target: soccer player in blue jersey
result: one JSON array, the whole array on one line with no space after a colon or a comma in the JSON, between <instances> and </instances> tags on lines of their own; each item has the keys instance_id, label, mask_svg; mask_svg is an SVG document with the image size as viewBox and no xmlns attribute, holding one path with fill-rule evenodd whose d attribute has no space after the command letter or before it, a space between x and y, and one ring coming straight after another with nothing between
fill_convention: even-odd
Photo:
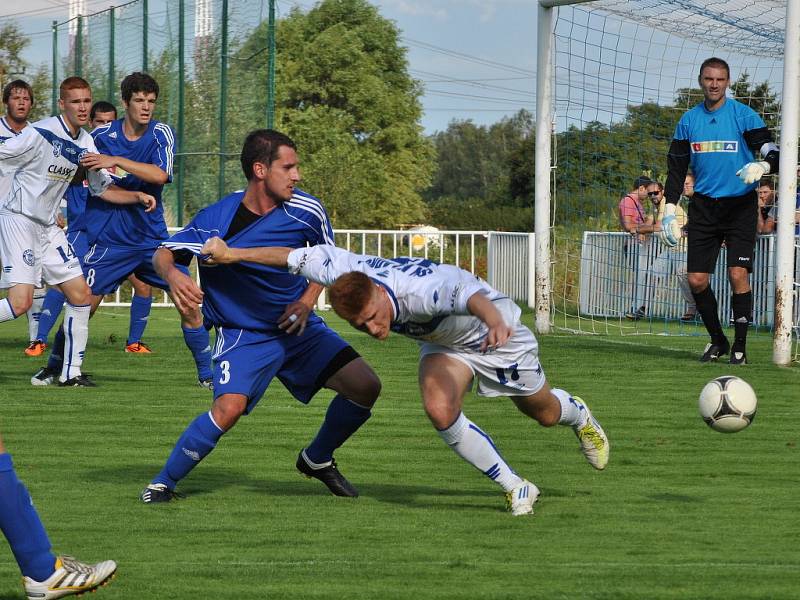
<instances>
[{"instance_id":1,"label":"soccer player in blue jersey","mask_svg":"<svg viewBox=\"0 0 800 600\"><path fill-rule=\"evenodd\" d=\"M25 485L17 478L11 456L6 450L0 435L0 527L21 570L26 597L30 599L48 600L86 592L101 586L113 577L117 567L116 562L109 560L94 564L86 564L67 556L57 556L52 553L49 539Z\"/></svg>"},{"instance_id":2,"label":"soccer player in blue jersey","mask_svg":"<svg viewBox=\"0 0 800 600\"><path fill-rule=\"evenodd\" d=\"M142 340L152 304L151 287L131 274L128 278L133 290L131 305L129 333L125 348L127 353L151 353L150 349ZM82 261L89 248L83 215L88 197L88 186L85 180L68 188L66 196L67 208L67 238L76 256ZM29 356L40 356L47 347L50 330L57 320L65 299L57 289L51 288L47 292L41 307L37 330L25 352ZM97 101L91 106L89 126L91 130L107 124L117 119L117 111L113 104L105 101Z\"/></svg>"},{"instance_id":3,"label":"soccer player in blue jersey","mask_svg":"<svg viewBox=\"0 0 800 600\"><path fill-rule=\"evenodd\" d=\"M214 401L211 410L198 416L182 434L163 468L140 495L144 503L169 501L176 496L175 487L196 465L212 451L222 436L255 407L272 379L276 376L297 400L306 404L323 386L338 392L329 405L323 424L314 440L300 452L295 466L302 474L322 481L334 495L354 497L359 493L338 470L333 453L366 422L380 391L380 381L367 363L311 310L322 287L281 270L252 263L210 268L199 262L202 290L175 263L188 264L206 240L213 236L222 237L233 247L280 246L295 247L333 243L333 234L326 212L318 199L295 188L300 179L295 143L290 138L272 130L255 130L246 137L240 158L247 183L246 190L235 192L199 212L187 226L163 244L154 257L155 268L170 285L177 305L185 307L202 303L204 318L217 330L214 357Z\"/></svg>"},{"instance_id":4,"label":"soccer player in blue jersey","mask_svg":"<svg viewBox=\"0 0 800 600\"><path fill-rule=\"evenodd\" d=\"M219 236L208 239L198 253L206 265L257 264L283 268L328 287L332 308L354 327L378 339L386 339L392 331L420 342L419 382L425 411L441 438L461 457L505 490L509 510L515 517L531 513L540 491L534 484L518 475L503 458L490 437L462 413L463 398L475 382L480 396L509 396L520 411L547 427L558 424L570 427L578 437L583 454L594 468L603 470L610 456L610 442L583 400L562 389L552 389L546 380L538 355L538 343L532 332L520 322L521 309L510 299L471 273L452 265L439 264L423 258L389 258L354 254L333 246L323 245L294 249L275 247L251 248L230 248Z\"/></svg>"},{"instance_id":5,"label":"soccer player in blue jersey","mask_svg":"<svg viewBox=\"0 0 800 600\"><path fill-rule=\"evenodd\" d=\"M124 78L121 84L121 96L125 109L125 117L91 131L99 153L87 153L80 163L89 170L107 169L119 187L130 190L145 191L159 200L156 210L149 213L132 206L112 207L91 194L87 200L84 221L88 242L91 246L81 262L87 282L92 290L92 314L97 309L104 295L111 293L132 273L147 284L169 291L169 285L153 271L152 256L161 242L168 238L161 200L164 184L171 182L174 156L174 133L169 126L152 118L159 91L158 83L147 74L136 72ZM207 388L211 386L211 352L208 334L197 306L179 307L184 339L194 358L200 385ZM32 385L49 385L61 361L62 336L57 334L48 364L31 378Z\"/></svg>"},{"instance_id":6,"label":"soccer player in blue jersey","mask_svg":"<svg viewBox=\"0 0 800 600\"><path fill-rule=\"evenodd\" d=\"M725 95L730 83L729 65L720 58L709 58L702 63L698 79L704 95L704 101L684 114L678 122L668 155L668 175L665 192L666 200L665 216L662 222L662 239L670 246L675 246L680 238L680 229L675 216L675 207L679 199L688 167L695 175L694 195L688 209L687 269L689 285L710 338L701 357L701 362L715 361L730 352L729 364L742 365L747 363L746 346L747 329L752 318L753 298L749 278L752 269L758 217L757 184L764 174L778 173L779 152L762 118L749 107ZM733 313L735 336L732 348L723 331L718 312L718 303L709 284L723 242L727 249L727 268L732 290L731 307ZM759 153L763 160L755 159Z\"/></svg>"}]
</instances>

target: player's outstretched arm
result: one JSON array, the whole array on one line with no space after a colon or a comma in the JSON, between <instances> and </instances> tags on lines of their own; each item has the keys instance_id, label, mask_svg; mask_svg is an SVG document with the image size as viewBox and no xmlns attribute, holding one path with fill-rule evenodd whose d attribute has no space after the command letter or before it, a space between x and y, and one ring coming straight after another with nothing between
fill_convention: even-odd
<instances>
[{"instance_id":1,"label":"player's outstretched arm","mask_svg":"<svg viewBox=\"0 0 800 600\"><path fill-rule=\"evenodd\" d=\"M153 164L138 162L119 156L113 156L96 153L85 153L81 159L81 165L86 168L92 170L105 169L112 170L117 167L135 176L144 182L159 185L163 185L169 182L169 175L159 167Z\"/></svg>"},{"instance_id":2,"label":"player's outstretched arm","mask_svg":"<svg viewBox=\"0 0 800 600\"><path fill-rule=\"evenodd\" d=\"M488 329L487 335L481 346L481 351L484 352L497 348L504 345L512 335L513 331L504 321L502 316L492 302L482 292L476 292L470 296L467 302L467 307L468 311L485 323Z\"/></svg>"},{"instance_id":3,"label":"player's outstretched arm","mask_svg":"<svg viewBox=\"0 0 800 600\"><path fill-rule=\"evenodd\" d=\"M287 258L292 249L283 247L230 248L220 237L212 237L205 242L201 250L204 264L228 264L242 262L251 262L279 268L287 268Z\"/></svg>"},{"instance_id":4,"label":"player's outstretched arm","mask_svg":"<svg viewBox=\"0 0 800 600\"><path fill-rule=\"evenodd\" d=\"M114 185L110 185L99 197L108 202L116 204L143 204L146 212L151 212L156 208L157 200L152 196L143 192L125 190Z\"/></svg>"}]
</instances>

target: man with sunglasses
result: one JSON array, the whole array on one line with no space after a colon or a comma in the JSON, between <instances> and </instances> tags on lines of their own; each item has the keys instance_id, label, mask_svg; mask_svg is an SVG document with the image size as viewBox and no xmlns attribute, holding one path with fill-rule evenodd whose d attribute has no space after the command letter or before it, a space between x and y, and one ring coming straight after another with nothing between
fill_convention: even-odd
<instances>
[{"instance_id":1,"label":"man with sunglasses","mask_svg":"<svg viewBox=\"0 0 800 600\"><path fill-rule=\"evenodd\" d=\"M618 207L621 228L633 236L633 242L625 244L625 253L635 274L633 285L633 301L631 309L625 316L630 320L638 320L646 317L646 307L643 302L644 287L647 267L642 245L645 239L644 235L658 231L653 213L646 208L647 188L653 183L648 176L639 176L634 181L632 190L620 200Z\"/></svg>"}]
</instances>

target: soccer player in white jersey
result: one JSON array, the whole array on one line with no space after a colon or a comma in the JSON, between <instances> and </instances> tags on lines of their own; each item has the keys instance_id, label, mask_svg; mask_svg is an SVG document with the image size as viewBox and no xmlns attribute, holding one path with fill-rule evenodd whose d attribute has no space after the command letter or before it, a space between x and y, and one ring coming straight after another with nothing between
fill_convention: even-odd
<instances>
[{"instance_id":1,"label":"soccer player in white jersey","mask_svg":"<svg viewBox=\"0 0 800 600\"><path fill-rule=\"evenodd\" d=\"M64 364L58 380L61 386L86 386L88 381L80 372L88 334L89 303L91 292L82 274L80 266L56 220L64 193L72 180L82 178L79 167L80 158L88 151L97 152L92 137L81 128L87 123L91 100L91 91L87 81L77 77L69 77L60 84L59 115L33 123L16 136L0 145L0 176L13 174L10 188L0 201L0 259L3 269L0 286L9 289L7 298L0 300L0 322L12 320L31 308L34 287L42 287L42 282L57 286L67 298L64 328L66 339ZM90 188L107 202L125 204L141 203L151 210L155 207L155 199L148 194L122 190L113 185L107 171L89 170L87 177Z\"/></svg>"},{"instance_id":2,"label":"soccer player in white jersey","mask_svg":"<svg viewBox=\"0 0 800 600\"><path fill-rule=\"evenodd\" d=\"M125 353L146 354L151 353L150 347L141 341L149 317L152 300L152 291L150 286L132 274L127 276L132 288L129 333L125 347ZM67 238L75 254L81 261L89 250L84 214L88 196L88 183L83 181L76 185L71 185L68 189L66 198L67 224ZM50 288L44 298L38 323L38 329L25 351L26 355L33 357L42 355L47 348L47 342L51 330L60 315L65 298L62 293ZM97 101L91 106L89 127L93 130L117 119L117 111L113 104L106 101Z\"/></svg>"},{"instance_id":3,"label":"soccer player in white jersey","mask_svg":"<svg viewBox=\"0 0 800 600\"><path fill-rule=\"evenodd\" d=\"M231 248L217 236L205 242L199 254L208 264L253 263L287 268L292 273L329 287L332 308L353 326L382 341L392 330L421 342L419 381L426 413L441 437L456 453L502 487L507 495L508 506L514 516L532 513L539 491L535 485L516 474L501 456L490 437L462 413L463 397L477 378L479 396L509 396L520 411L547 427L559 424L571 427L577 436L584 456L595 469L604 469L609 459L610 444L603 430L582 400L566 391L549 387L538 358L538 343L532 332L520 322L520 307L474 275L455 266L437 264L425 259L387 258L353 254L333 246L321 245L308 248Z\"/></svg>"},{"instance_id":4,"label":"soccer player in white jersey","mask_svg":"<svg viewBox=\"0 0 800 600\"><path fill-rule=\"evenodd\" d=\"M18 79L8 83L2 90L2 100L5 107L5 115L0 118L0 143L19 134L28 124L28 119L34 103L34 97L32 88L27 82ZM37 336L38 325L45 294L44 288L36 288L34 292L32 306L26 313L29 327L29 341L33 342ZM0 199L4 196L10 187L12 176L0 177Z\"/></svg>"},{"instance_id":5,"label":"soccer player in white jersey","mask_svg":"<svg viewBox=\"0 0 800 600\"><path fill-rule=\"evenodd\" d=\"M47 600L84 593L104 584L114 576L117 566L114 561L109 560L94 564L85 564L71 557L53 555L47 534L25 486L17 477L11 456L6 450L0 435L0 529L7 540L22 574L23 585L28 599Z\"/></svg>"}]
</instances>

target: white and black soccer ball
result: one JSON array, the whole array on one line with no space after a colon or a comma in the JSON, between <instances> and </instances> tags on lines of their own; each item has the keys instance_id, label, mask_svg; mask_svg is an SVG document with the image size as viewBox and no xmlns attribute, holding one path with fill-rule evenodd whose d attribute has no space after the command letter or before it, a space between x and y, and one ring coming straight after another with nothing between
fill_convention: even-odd
<instances>
[{"instance_id":1,"label":"white and black soccer ball","mask_svg":"<svg viewBox=\"0 0 800 600\"><path fill-rule=\"evenodd\" d=\"M744 380L735 376L722 376L714 379L704 386L699 398L699 410L703 419L712 429L725 433L732 433L740 431L750 425L755 416L757 408L757 397L752 387Z\"/></svg>"}]
</instances>

